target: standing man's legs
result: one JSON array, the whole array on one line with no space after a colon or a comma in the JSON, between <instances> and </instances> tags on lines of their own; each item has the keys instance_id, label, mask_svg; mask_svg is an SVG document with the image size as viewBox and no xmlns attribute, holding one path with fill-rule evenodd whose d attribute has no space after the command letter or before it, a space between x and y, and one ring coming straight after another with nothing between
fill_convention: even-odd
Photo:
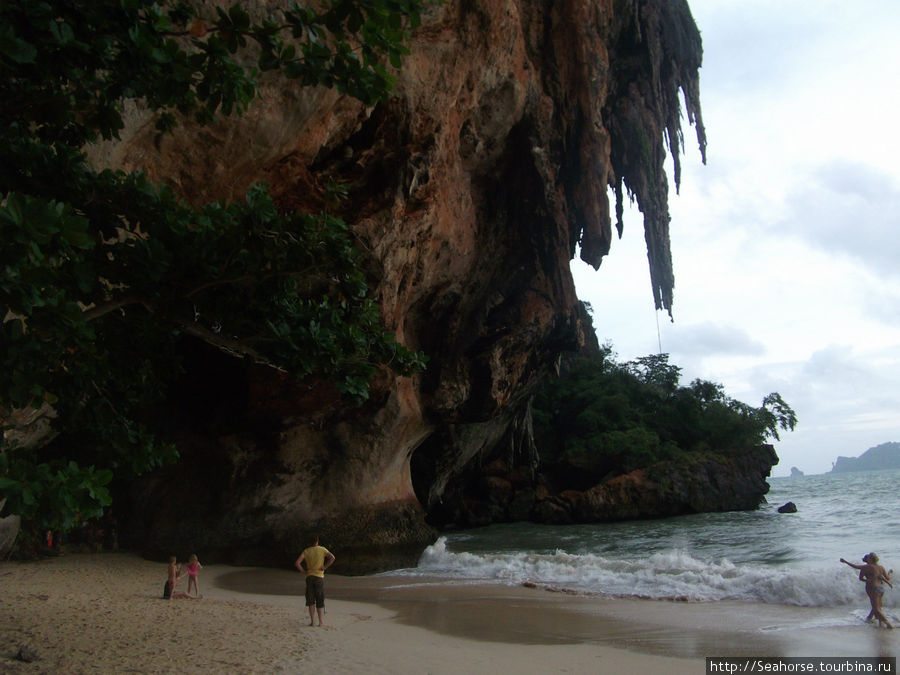
<instances>
[{"instance_id":1,"label":"standing man's legs","mask_svg":"<svg viewBox=\"0 0 900 675\"><path fill-rule=\"evenodd\" d=\"M315 603L318 616L318 620L319 626L323 626L325 624L324 619L324 578L316 578L315 585Z\"/></svg>"},{"instance_id":2,"label":"standing man's legs","mask_svg":"<svg viewBox=\"0 0 900 675\"><path fill-rule=\"evenodd\" d=\"M320 626L324 625L324 580L320 577L308 576L306 580L306 603L310 617L310 626L314 626L314 618L318 613L318 621Z\"/></svg>"},{"instance_id":3,"label":"standing man's legs","mask_svg":"<svg viewBox=\"0 0 900 675\"><path fill-rule=\"evenodd\" d=\"M306 579L306 590L305 597L310 619L310 626L314 625L316 599L315 584L315 577L307 576Z\"/></svg>"}]
</instances>

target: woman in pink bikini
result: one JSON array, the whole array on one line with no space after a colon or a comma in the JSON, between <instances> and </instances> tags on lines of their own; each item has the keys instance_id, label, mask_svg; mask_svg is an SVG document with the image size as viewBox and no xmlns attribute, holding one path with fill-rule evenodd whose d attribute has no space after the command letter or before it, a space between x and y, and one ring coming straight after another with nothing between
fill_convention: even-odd
<instances>
[{"instance_id":1,"label":"woman in pink bikini","mask_svg":"<svg viewBox=\"0 0 900 675\"><path fill-rule=\"evenodd\" d=\"M198 575L199 571L202 567L196 554L192 554L189 558L188 562L185 567L185 570L188 576L188 584L187 591L190 595L192 585L195 592L195 597L200 597L198 583Z\"/></svg>"}]
</instances>

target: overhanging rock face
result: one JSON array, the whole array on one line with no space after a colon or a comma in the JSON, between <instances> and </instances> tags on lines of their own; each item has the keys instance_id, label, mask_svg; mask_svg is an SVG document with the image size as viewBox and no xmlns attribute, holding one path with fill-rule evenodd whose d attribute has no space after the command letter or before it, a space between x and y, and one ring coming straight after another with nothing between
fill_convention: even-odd
<instances>
[{"instance_id":1,"label":"overhanging rock face","mask_svg":"<svg viewBox=\"0 0 900 675\"><path fill-rule=\"evenodd\" d=\"M706 147L698 104L699 33L683 0L450 1L429 9L399 76L396 99L372 109L329 90L296 89L291 82L265 81L262 100L245 117L202 128L185 127L154 149L152 129L136 115L124 141L105 153L117 167L140 168L197 202L240 197L250 183L265 181L283 208L323 209L327 185L339 180L349 187L349 198L338 208L369 255L374 283L387 325L405 345L428 353L429 369L413 379L381 374L368 407L344 410L324 387L306 389L258 366L246 366L204 345L193 345L192 369L172 413L181 435L182 465L153 475L134 488L124 537L150 554L201 552L204 560L289 565L314 530L338 556L338 571L349 573L411 563L433 537L420 502L439 500L444 486L466 462L501 439L537 376L552 367L561 351L576 348L584 338L569 263L580 243L581 256L597 268L611 243L609 188L635 197L644 214L653 295L659 308L671 308L673 281L668 234L668 181L662 166L667 146L678 159L682 96L688 120L696 124L701 151ZM415 452L421 472L414 492L409 463Z\"/></svg>"}]
</instances>

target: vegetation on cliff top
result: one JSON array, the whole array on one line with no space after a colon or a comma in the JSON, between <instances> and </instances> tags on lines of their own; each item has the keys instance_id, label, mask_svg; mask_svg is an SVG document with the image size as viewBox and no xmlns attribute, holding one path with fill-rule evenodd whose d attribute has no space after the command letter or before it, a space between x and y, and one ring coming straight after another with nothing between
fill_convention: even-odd
<instances>
[{"instance_id":1,"label":"vegetation on cliff top","mask_svg":"<svg viewBox=\"0 0 900 675\"><path fill-rule=\"evenodd\" d=\"M183 116L207 123L218 114L240 113L258 96L256 77L261 71L278 71L301 86L324 85L371 103L388 97L393 83L387 64L398 66L422 5L418 0L329 0L319 12L293 3L276 17L255 22L240 5L198 17L185 2L143 0L2 3L0 13L0 266L0 505L45 527L68 529L79 518L94 517L108 502L110 477L136 475L177 456L176 449L159 441L160 422L150 415L180 370L178 344L187 336L297 376L328 379L351 401L365 400L373 371L385 364L403 374L421 368L423 356L407 351L384 329L377 305L370 298L357 250L344 222L326 214L280 213L263 187L252 187L243 202L190 205L167 188L151 184L141 174L93 170L82 149L94 140L117 138L123 127L122 101L132 98L157 112L157 131L165 134ZM25 438L37 416L48 425L39 441Z\"/></svg>"},{"instance_id":2,"label":"vegetation on cliff top","mask_svg":"<svg viewBox=\"0 0 900 675\"><path fill-rule=\"evenodd\" d=\"M597 479L618 475L664 460L673 460L691 453L712 452L729 455L763 443L770 438L779 439L779 430L792 430L798 422L795 413L777 392L767 395L758 408L728 397L720 384L697 379L686 386L679 385L681 369L668 363L668 354L651 355L624 363L617 363L611 346L605 344L597 357L578 357L567 363L559 377L548 381L534 399L533 418L536 444L540 450L542 462L566 465Z\"/></svg>"}]
</instances>

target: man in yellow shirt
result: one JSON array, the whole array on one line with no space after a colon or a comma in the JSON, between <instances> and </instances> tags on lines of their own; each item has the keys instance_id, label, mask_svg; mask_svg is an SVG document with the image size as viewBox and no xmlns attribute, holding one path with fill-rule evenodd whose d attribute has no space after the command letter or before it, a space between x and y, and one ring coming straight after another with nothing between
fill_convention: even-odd
<instances>
[{"instance_id":1,"label":"man in yellow shirt","mask_svg":"<svg viewBox=\"0 0 900 675\"><path fill-rule=\"evenodd\" d=\"M295 567L301 572L306 573L306 605L309 611L310 619L310 626L314 626L314 618L317 611L319 627L325 625L324 618L324 572L335 561L335 556L325 548L319 545L319 539L316 535L313 545L302 552L295 563Z\"/></svg>"}]
</instances>

